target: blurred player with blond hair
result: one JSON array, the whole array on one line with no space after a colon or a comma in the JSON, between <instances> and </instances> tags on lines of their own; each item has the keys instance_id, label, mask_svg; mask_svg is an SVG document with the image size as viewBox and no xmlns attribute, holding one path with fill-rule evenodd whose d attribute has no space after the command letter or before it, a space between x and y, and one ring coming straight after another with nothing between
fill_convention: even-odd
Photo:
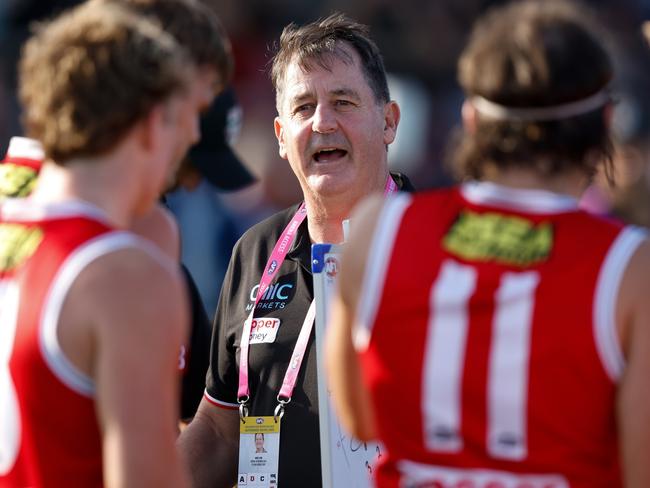
<instances>
[{"instance_id":1,"label":"blurred player with blond hair","mask_svg":"<svg viewBox=\"0 0 650 488\"><path fill-rule=\"evenodd\" d=\"M44 25L26 45L20 69L20 86L27 135L42 143L45 158L37 186L29 198L7 199L0 204L0 362L2 409L0 416L0 487L136 486L141 487L184 486L187 479L174 447L177 413L177 355L187 333L188 307L182 280L176 265L153 245L127 231L133 220L151 209L189 145L198 139L198 111L191 94L191 62L175 40L154 24L118 6L104 6L91 3L76 8Z\"/></svg>"}]
</instances>

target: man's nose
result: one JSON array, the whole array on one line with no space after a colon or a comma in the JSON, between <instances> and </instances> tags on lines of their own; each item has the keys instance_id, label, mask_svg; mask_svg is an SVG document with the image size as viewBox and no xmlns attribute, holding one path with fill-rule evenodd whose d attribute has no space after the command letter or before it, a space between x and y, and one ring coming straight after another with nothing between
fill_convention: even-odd
<instances>
[{"instance_id":1,"label":"man's nose","mask_svg":"<svg viewBox=\"0 0 650 488\"><path fill-rule=\"evenodd\" d=\"M336 130L337 124L336 114L332 108L325 104L318 104L313 115L312 126L312 131L319 133L330 133Z\"/></svg>"}]
</instances>

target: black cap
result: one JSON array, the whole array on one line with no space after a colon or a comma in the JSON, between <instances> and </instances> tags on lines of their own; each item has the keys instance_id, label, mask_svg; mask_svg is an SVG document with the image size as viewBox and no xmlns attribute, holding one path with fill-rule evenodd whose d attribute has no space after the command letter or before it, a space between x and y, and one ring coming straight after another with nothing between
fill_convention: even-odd
<instances>
[{"instance_id":1,"label":"black cap","mask_svg":"<svg viewBox=\"0 0 650 488\"><path fill-rule=\"evenodd\" d=\"M205 179L216 187L223 190L236 190L244 187L254 182L255 178L248 170L235 154L230 145L238 135L241 127L242 111L236 100L233 89L229 87L216 97L210 108L201 118L201 141L190 149L189 158L192 164Z\"/></svg>"}]
</instances>

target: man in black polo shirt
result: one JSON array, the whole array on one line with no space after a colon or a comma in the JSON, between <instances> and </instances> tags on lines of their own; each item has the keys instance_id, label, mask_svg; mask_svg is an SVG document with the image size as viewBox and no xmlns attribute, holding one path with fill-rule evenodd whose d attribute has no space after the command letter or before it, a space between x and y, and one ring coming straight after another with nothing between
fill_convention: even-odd
<instances>
[{"instance_id":1,"label":"man in black polo shirt","mask_svg":"<svg viewBox=\"0 0 650 488\"><path fill-rule=\"evenodd\" d=\"M304 201L251 228L236 244L222 290L212 338L212 354L206 392L193 421L178 442L189 463L196 487L231 487L247 471L241 467L237 472L241 415L272 416L284 410L279 439L279 460L267 455L262 459L281 487L320 487L321 479L315 341L310 331L313 294L310 251L312 242L343 242L342 221L348 218L355 204L370 193L410 189L410 184L404 176L388 174L387 149L395 137L400 115L397 104L390 100L383 62L375 44L368 36L368 28L339 14L299 28L292 24L284 30L272 67L278 114L274 123L280 155L289 162L301 185ZM264 444L272 446L273 435L266 435ZM308 339L302 352L300 333Z\"/></svg>"}]
</instances>

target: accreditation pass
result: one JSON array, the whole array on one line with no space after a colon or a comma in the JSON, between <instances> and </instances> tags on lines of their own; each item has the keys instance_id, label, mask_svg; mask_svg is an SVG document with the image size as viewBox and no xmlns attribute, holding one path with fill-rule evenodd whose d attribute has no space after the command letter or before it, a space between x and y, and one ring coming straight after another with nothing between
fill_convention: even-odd
<instances>
[{"instance_id":1,"label":"accreditation pass","mask_svg":"<svg viewBox=\"0 0 650 488\"><path fill-rule=\"evenodd\" d=\"M278 488L278 482L280 419L273 416L265 416L259 417L245 416L240 423L239 460L238 478L237 487L256 488Z\"/></svg>"}]
</instances>

